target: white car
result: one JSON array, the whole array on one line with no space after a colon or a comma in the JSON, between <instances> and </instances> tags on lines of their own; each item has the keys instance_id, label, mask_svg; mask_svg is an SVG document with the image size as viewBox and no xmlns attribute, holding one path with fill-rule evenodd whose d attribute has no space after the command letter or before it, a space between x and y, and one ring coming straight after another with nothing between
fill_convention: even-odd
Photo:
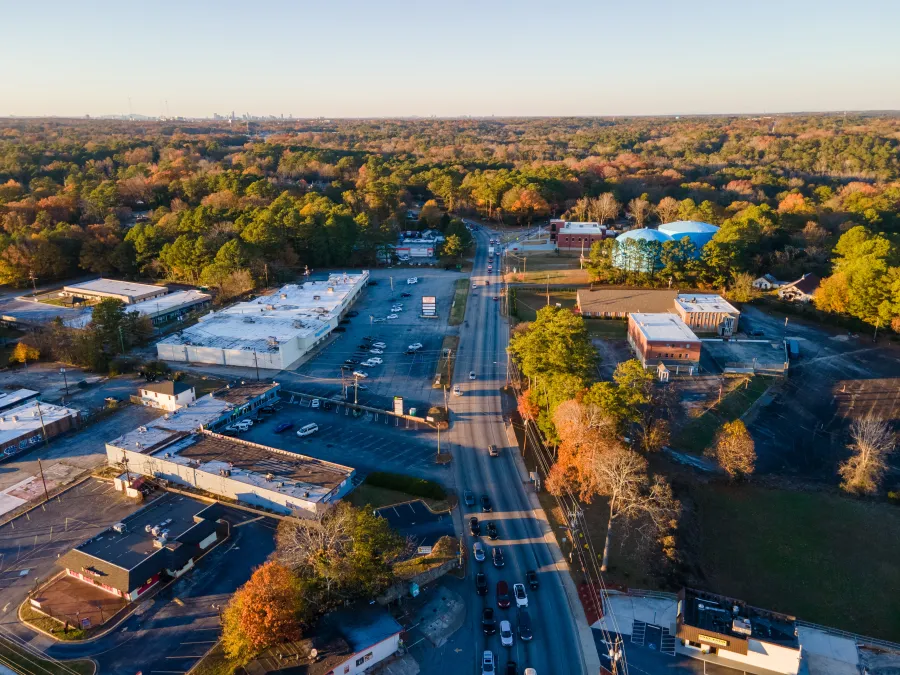
<instances>
[{"instance_id":1,"label":"white car","mask_svg":"<svg viewBox=\"0 0 900 675\"><path fill-rule=\"evenodd\" d=\"M376 342L372 344L372 347L383 349L386 347L386 343L382 342Z\"/></svg>"},{"instance_id":2,"label":"white car","mask_svg":"<svg viewBox=\"0 0 900 675\"><path fill-rule=\"evenodd\" d=\"M379 357L372 357L368 359L368 362L379 365L383 363L383 360Z\"/></svg>"},{"instance_id":3,"label":"white car","mask_svg":"<svg viewBox=\"0 0 900 675\"><path fill-rule=\"evenodd\" d=\"M395 313L403 311L402 310L402 308L400 307L392 307L391 312Z\"/></svg>"},{"instance_id":4,"label":"white car","mask_svg":"<svg viewBox=\"0 0 900 675\"><path fill-rule=\"evenodd\" d=\"M502 620L500 623L500 631L501 645L505 647L513 647L513 635L511 629L511 623L507 620Z\"/></svg>"},{"instance_id":5,"label":"white car","mask_svg":"<svg viewBox=\"0 0 900 675\"><path fill-rule=\"evenodd\" d=\"M496 675L495 665L494 654L490 651L483 651L481 671L482 675Z\"/></svg>"},{"instance_id":6,"label":"white car","mask_svg":"<svg viewBox=\"0 0 900 675\"><path fill-rule=\"evenodd\" d=\"M418 281L417 277L412 277L407 279L407 284L410 285L418 283Z\"/></svg>"},{"instance_id":7,"label":"white car","mask_svg":"<svg viewBox=\"0 0 900 675\"><path fill-rule=\"evenodd\" d=\"M480 541L476 541L473 545L473 556L477 562L484 562L486 557L484 547Z\"/></svg>"},{"instance_id":8,"label":"white car","mask_svg":"<svg viewBox=\"0 0 900 675\"><path fill-rule=\"evenodd\" d=\"M238 428L243 428L247 429L253 426L253 421L249 419L244 419L235 423L234 426Z\"/></svg>"},{"instance_id":9,"label":"white car","mask_svg":"<svg viewBox=\"0 0 900 675\"><path fill-rule=\"evenodd\" d=\"M370 352L372 354L382 354L384 353L382 349L371 349Z\"/></svg>"},{"instance_id":10,"label":"white car","mask_svg":"<svg viewBox=\"0 0 900 675\"><path fill-rule=\"evenodd\" d=\"M361 363L362 366L369 367L373 367L378 364L373 363L371 360L366 360Z\"/></svg>"},{"instance_id":11,"label":"white car","mask_svg":"<svg viewBox=\"0 0 900 675\"><path fill-rule=\"evenodd\" d=\"M518 607L528 607L528 600L526 590L524 584L520 583L513 584L513 592L517 608Z\"/></svg>"},{"instance_id":12,"label":"white car","mask_svg":"<svg viewBox=\"0 0 900 675\"><path fill-rule=\"evenodd\" d=\"M320 400L317 398L311 400L311 408L319 408L320 406Z\"/></svg>"},{"instance_id":13,"label":"white car","mask_svg":"<svg viewBox=\"0 0 900 675\"><path fill-rule=\"evenodd\" d=\"M463 396L461 388L457 385L453 387L453 394L456 396Z\"/></svg>"},{"instance_id":14,"label":"white car","mask_svg":"<svg viewBox=\"0 0 900 675\"><path fill-rule=\"evenodd\" d=\"M395 314L391 314L387 315L386 319L390 319L391 320L399 318L397 314L393 313Z\"/></svg>"},{"instance_id":15,"label":"white car","mask_svg":"<svg viewBox=\"0 0 900 675\"><path fill-rule=\"evenodd\" d=\"M423 348L423 344L421 343L413 343L408 346L408 349L413 351L418 350Z\"/></svg>"},{"instance_id":16,"label":"white car","mask_svg":"<svg viewBox=\"0 0 900 675\"><path fill-rule=\"evenodd\" d=\"M358 371L353 371L353 375L358 378L363 379L367 378L368 376L367 372L356 370Z\"/></svg>"},{"instance_id":17,"label":"white car","mask_svg":"<svg viewBox=\"0 0 900 675\"><path fill-rule=\"evenodd\" d=\"M374 323L383 322L386 320L383 318L376 318L372 320Z\"/></svg>"},{"instance_id":18,"label":"white car","mask_svg":"<svg viewBox=\"0 0 900 675\"><path fill-rule=\"evenodd\" d=\"M476 378L476 376L475 371L470 371L469 375L469 379L471 380L475 380Z\"/></svg>"}]
</instances>

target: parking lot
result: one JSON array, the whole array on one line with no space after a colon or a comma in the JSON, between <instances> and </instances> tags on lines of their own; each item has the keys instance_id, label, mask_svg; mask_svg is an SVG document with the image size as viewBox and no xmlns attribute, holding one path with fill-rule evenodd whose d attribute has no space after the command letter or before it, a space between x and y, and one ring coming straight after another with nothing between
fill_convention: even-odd
<instances>
[{"instance_id":1,"label":"parking lot","mask_svg":"<svg viewBox=\"0 0 900 675\"><path fill-rule=\"evenodd\" d=\"M435 513L428 509L427 505L420 500L384 507L377 510L378 515L386 519L392 528L402 535L413 539L418 546L433 546L442 536L454 536L455 532L451 513Z\"/></svg>"},{"instance_id":2,"label":"parking lot","mask_svg":"<svg viewBox=\"0 0 900 675\"><path fill-rule=\"evenodd\" d=\"M115 490L111 482L91 478L62 493L45 504L0 527L0 604L7 613L22 601L29 589L34 587L38 579L45 580L58 572L55 563L59 555L122 519L142 506Z\"/></svg>"},{"instance_id":3,"label":"parking lot","mask_svg":"<svg viewBox=\"0 0 900 675\"><path fill-rule=\"evenodd\" d=\"M445 482L451 477L448 469L435 463L437 444L436 432L429 427L382 414L365 414L357 418L350 414L345 406L336 406L327 411L324 407L310 408L308 399L301 405L299 397L291 404L291 395L284 395L281 409L273 415L265 416L245 433L238 435L242 439L353 467L361 474L377 471L397 472ZM295 433L301 426L313 422L318 425L319 431L302 439ZM285 422L293 423L293 428L279 433L274 432L277 426Z\"/></svg>"},{"instance_id":4,"label":"parking lot","mask_svg":"<svg viewBox=\"0 0 900 675\"><path fill-rule=\"evenodd\" d=\"M344 384L353 384L352 371L358 369L367 373L368 377L360 380L361 387L357 394L359 403L383 409L393 408L393 396L403 396L405 410L415 406L422 414L429 406L442 402L442 391L431 388L444 335L458 332L447 325L455 280L462 277L460 273L428 268L417 268L413 270L375 270L370 275L377 285L369 287L351 309L359 314L349 319L333 341L315 357L292 372L281 372L277 378L285 388L328 397L336 397L342 393L341 365L352 365L345 372ZM434 296L437 300L437 318L421 318L422 296ZM365 344L364 337L372 338L371 342L385 342L382 354L373 354L359 347ZM349 359L361 362L375 355L383 360L382 364L370 367L344 363ZM408 344L421 343L422 347L416 354L406 355ZM387 319L395 302L403 304L395 319ZM418 283L408 286L406 279L417 275ZM348 396L353 401L354 393L351 385Z\"/></svg>"}]
</instances>

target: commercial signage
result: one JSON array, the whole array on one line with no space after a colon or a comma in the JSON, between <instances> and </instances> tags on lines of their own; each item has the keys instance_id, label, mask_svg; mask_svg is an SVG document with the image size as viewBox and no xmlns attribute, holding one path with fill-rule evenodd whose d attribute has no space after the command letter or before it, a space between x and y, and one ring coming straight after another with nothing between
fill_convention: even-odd
<instances>
[{"instance_id":1,"label":"commercial signage","mask_svg":"<svg viewBox=\"0 0 900 675\"><path fill-rule=\"evenodd\" d=\"M703 634L698 634L698 641L703 642L709 643L709 644L723 647L727 647L729 645L729 641L724 639L710 636Z\"/></svg>"},{"instance_id":2,"label":"commercial signage","mask_svg":"<svg viewBox=\"0 0 900 675\"><path fill-rule=\"evenodd\" d=\"M436 296L423 296L422 301L422 316L427 317L433 317L437 316L436 311Z\"/></svg>"},{"instance_id":3,"label":"commercial signage","mask_svg":"<svg viewBox=\"0 0 900 675\"><path fill-rule=\"evenodd\" d=\"M396 396L394 398L394 414L399 415L403 415L403 404L404 402L402 397Z\"/></svg>"},{"instance_id":4,"label":"commercial signage","mask_svg":"<svg viewBox=\"0 0 900 675\"><path fill-rule=\"evenodd\" d=\"M433 550L433 546L419 546L417 549L417 553L419 554L428 555L426 554L431 554Z\"/></svg>"}]
</instances>

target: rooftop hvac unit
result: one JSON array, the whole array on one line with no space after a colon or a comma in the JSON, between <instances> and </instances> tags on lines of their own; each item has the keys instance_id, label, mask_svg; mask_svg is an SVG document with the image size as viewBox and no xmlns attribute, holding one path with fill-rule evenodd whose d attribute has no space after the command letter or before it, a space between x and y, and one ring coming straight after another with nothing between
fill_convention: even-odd
<instances>
[{"instance_id":1,"label":"rooftop hvac unit","mask_svg":"<svg viewBox=\"0 0 900 675\"><path fill-rule=\"evenodd\" d=\"M733 632L750 637L752 634L751 624L749 619L740 617L736 617L733 619L732 628Z\"/></svg>"},{"instance_id":2,"label":"rooftop hvac unit","mask_svg":"<svg viewBox=\"0 0 900 675\"><path fill-rule=\"evenodd\" d=\"M286 293L281 293L280 295L281 299L287 299L287 297L288 297Z\"/></svg>"},{"instance_id":3,"label":"rooftop hvac unit","mask_svg":"<svg viewBox=\"0 0 900 675\"><path fill-rule=\"evenodd\" d=\"M158 537L160 533L161 529L159 525L156 525L151 528L150 532L154 537Z\"/></svg>"},{"instance_id":4,"label":"rooftop hvac unit","mask_svg":"<svg viewBox=\"0 0 900 675\"><path fill-rule=\"evenodd\" d=\"M271 481L274 480L274 475L271 473L267 473L265 477L267 481Z\"/></svg>"},{"instance_id":5,"label":"rooftop hvac unit","mask_svg":"<svg viewBox=\"0 0 900 675\"><path fill-rule=\"evenodd\" d=\"M32 412L32 417L35 418L39 416L39 414L37 410L33 411Z\"/></svg>"},{"instance_id":6,"label":"rooftop hvac unit","mask_svg":"<svg viewBox=\"0 0 900 675\"><path fill-rule=\"evenodd\" d=\"M275 310L275 305L271 304L267 304L266 306L265 304L265 309L270 310Z\"/></svg>"},{"instance_id":7,"label":"rooftop hvac unit","mask_svg":"<svg viewBox=\"0 0 900 675\"><path fill-rule=\"evenodd\" d=\"M11 418L11 419L13 422L17 422L18 421L18 417L17 415L13 415Z\"/></svg>"},{"instance_id":8,"label":"rooftop hvac unit","mask_svg":"<svg viewBox=\"0 0 900 675\"><path fill-rule=\"evenodd\" d=\"M335 291L334 287L333 286L329 286L327 290L328 293L334 293Z\"/></svg>"},{"instance_id":9,"label":"rooftop hvac unit","mask_svg":"<svg viewBox=\"0 0 900 675\"><path fill-rule=\"evenodd\" d=\"M141 433L146 433L147 431L147 427L145 426L139 426L138 428L138 432ZM166 419L168 419L168 417L166 414Z\"/></svg>"},{"instance_id":10,"label":"rooftop hvac unit","mask_svg":"<svg viewBox=\"0 0 900 675\"><path fill-rule=\"evenodd\" d=\"M167 543L167 539L165 536L161 536L154 539L153 544L154 548L162 549Z\"/></svg>"},{"instance_id":11,"label":"rooftop hvac unit","mask_svg":"<svg viewBox=\"0 0 900 675\"><path fill-rule=\"evenodd\" d=\"M314 295L313 298L313 300L320 300L321 298L321 296L319 295Z\"/></svg>"}]
</instances>

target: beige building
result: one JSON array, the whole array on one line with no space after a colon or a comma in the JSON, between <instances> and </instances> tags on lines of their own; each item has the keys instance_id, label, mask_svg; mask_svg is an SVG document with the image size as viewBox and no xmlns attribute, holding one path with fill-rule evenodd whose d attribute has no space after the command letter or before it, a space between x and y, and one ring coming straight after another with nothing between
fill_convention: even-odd
<instances>
[{"instance_id":1,"label":"beige building","mask_svg":"<svg viewBox=\"0 0 900 675\"><path fill-rule=\"evenodd\" d=\"M718 295L706 294L680 294L675 298L674 307L675 312L695 333L713 333L720 336L727 337L737 331L740 311Z\"/></svg>"}]
</instances>

